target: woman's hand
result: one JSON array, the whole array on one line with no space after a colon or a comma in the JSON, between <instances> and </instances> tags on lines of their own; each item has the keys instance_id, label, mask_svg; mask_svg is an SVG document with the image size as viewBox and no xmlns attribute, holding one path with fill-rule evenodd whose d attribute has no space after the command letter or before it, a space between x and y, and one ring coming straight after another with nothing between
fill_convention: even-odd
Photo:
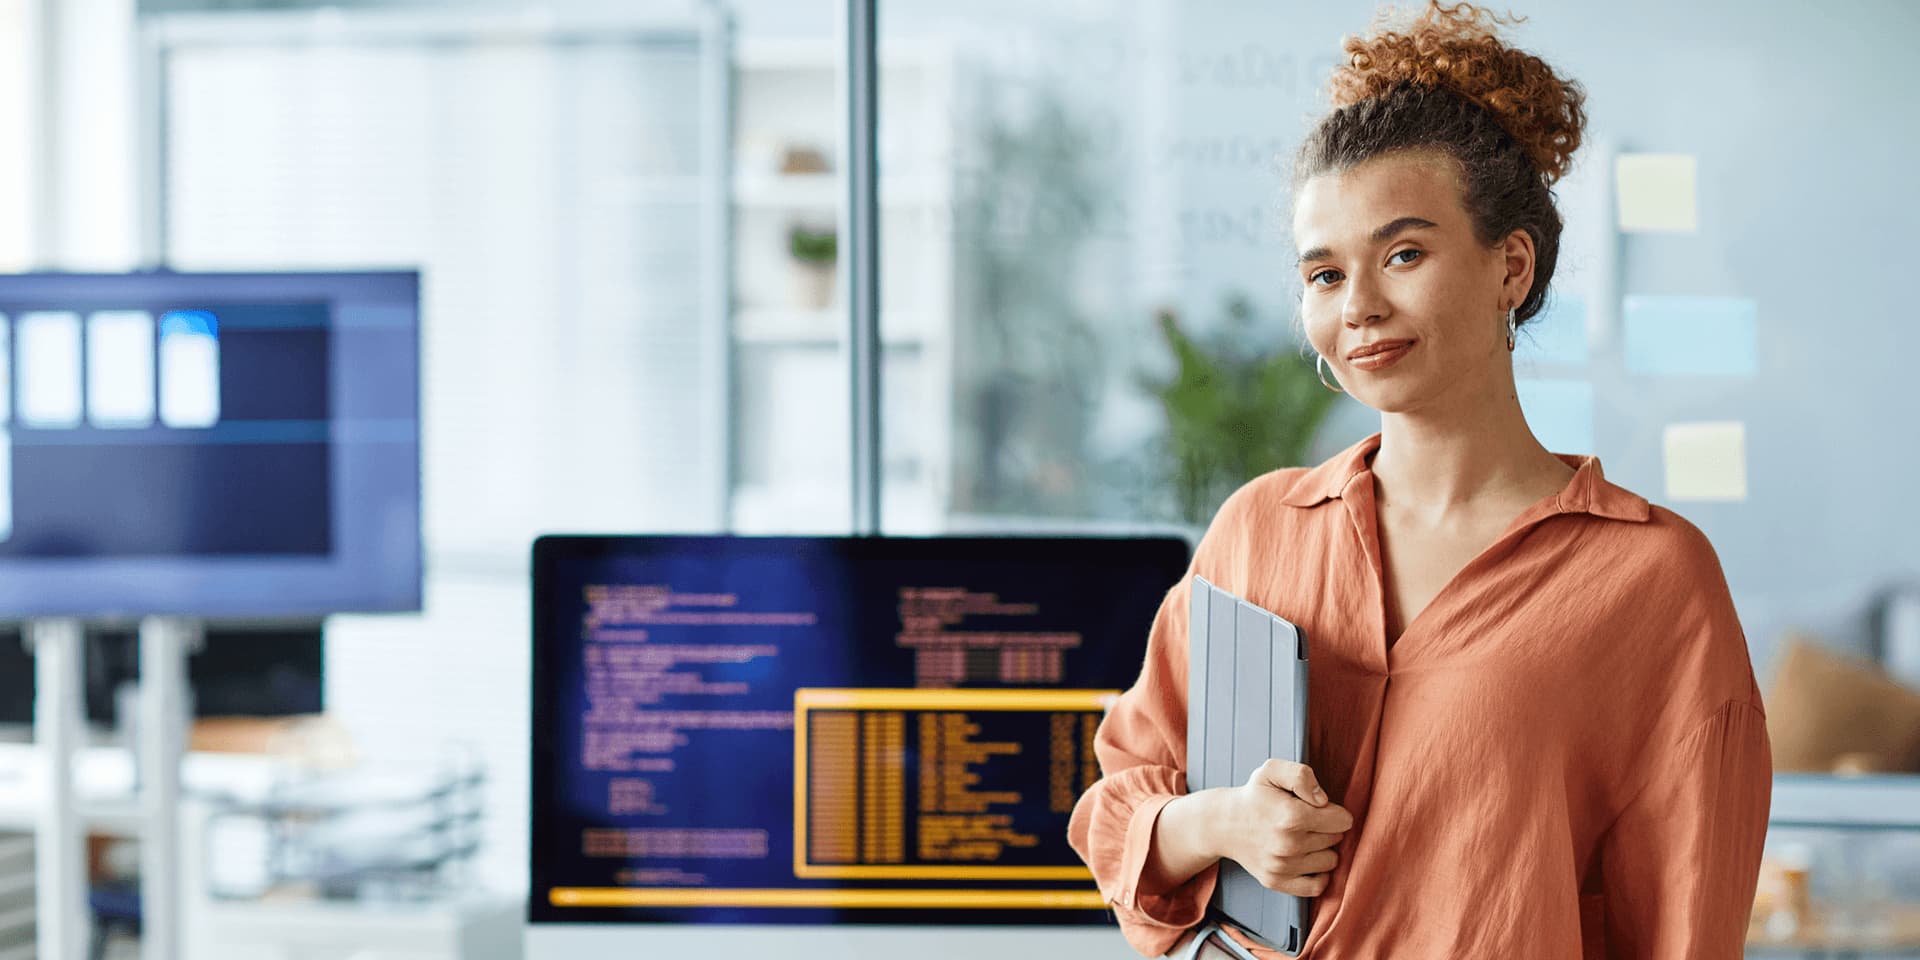
<instances>
[{"instance_id":1,"label":"woman's hand","mask_svg":"<svg viewBox=\"0 0 1920 960\"><path fill-rule=\"evenodd\" d=\"M1328 799L1308 765L1272 758L1255 770L1244 785L1224 789L1211 830L1213 847L1222 858L1234 860L1266 888L1296 896L1315 897L1325 890L1329 873L1338 863L1334 848L1354 823L1350 813Z\"/></svg>"},{"instance_id":2,"label":"woman's hand","mask_svg":"<svg viewBox=\"0 0 1920 960\"><path fill-rule=\"evenodd\" d=\"M1254 771L1245 785L1229 788L1215 788L1177 797L1165 805L1156 823L1143 886L1151 892L1160 892L1182 883L1215 861L1231 858L1269 889L1300 896L1318 896L1325 888L1328 873L1338 862L1332 849L1352 825L1352 816L1343 808L1328 801L1309 766L1271 758Z\"/></svg>"}]
</instances>

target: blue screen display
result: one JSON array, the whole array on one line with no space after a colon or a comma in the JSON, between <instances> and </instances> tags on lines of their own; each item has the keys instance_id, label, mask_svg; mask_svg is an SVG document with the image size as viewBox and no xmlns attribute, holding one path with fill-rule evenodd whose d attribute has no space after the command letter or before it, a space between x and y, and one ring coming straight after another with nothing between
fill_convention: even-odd
<instances>
[{"instance_id":1,"label":"blue screen display","mask_svg":"<svg viewBox=\"0 0 1920 960\"><path fill-rule=\"evenodd\" d=\"M340 612L418 610L421 572L418 395L418 276L414 273L199 274L155 273L0 275L0 524L0 618L173 614L213 618L304 617Z\"/></svg>"},{"instance_id":2,"label":"blue screen display","mask_svg":"<svg viewBox=\"0 0 1920 960\"><path fill-rule=\"evenodd\" d=\"M1059 924L1111 922L1090 876L1065 839L1073 802L1098 775L1091 740L1108 701L1137 678L1155 612L1188 563L1188 544L1179 538L975 537L662 537L544 537L534 546L534 785L530 916L538 922Z\"/></svg>"}]
</instances>

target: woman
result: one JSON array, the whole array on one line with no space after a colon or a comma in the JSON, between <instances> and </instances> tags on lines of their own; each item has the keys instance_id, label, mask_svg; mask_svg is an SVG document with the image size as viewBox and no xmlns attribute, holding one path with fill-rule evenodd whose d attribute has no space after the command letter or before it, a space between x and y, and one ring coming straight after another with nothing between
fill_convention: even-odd
<instances>
[{"instance_id":1,"label":"woman","mask_svg":"<svg viewBox=\"0 0 1920 960\"><path fill-rule=\"evenodd\" d=\"M1771 801L1770 743L1747 649L1714 549L1687 520L1605 480L1597 458L1549 453L1530 433L1517 400L1511 357L1518 329L1539 313L1556 263L1562 225L1550 191L1582 139L1582 90L1535 57L1502 44L1480 10L1431 5L1409 26L1345 42L1348 60L1333 76L1334 109L1307 138L1296 161L1293 221L1305 333L1331 383L1381 412L1381 431L1313 469L1279 469L1247 482L1218 509L1185 577L1163 598L1139 681L1119 698L1096 736L1104 776L1076 805L1069 834L1136 950L1153 956L1181 944L1201 918L1222 858L1235 860L1270 888L1317 899L1303 955L1319 960L1394 958L1740 957ZM1312 653L1308 766L1270 760L1238 787L1185 794L1186 609L1196 573L1303 626Z\"/></svg>"}]
</instances>

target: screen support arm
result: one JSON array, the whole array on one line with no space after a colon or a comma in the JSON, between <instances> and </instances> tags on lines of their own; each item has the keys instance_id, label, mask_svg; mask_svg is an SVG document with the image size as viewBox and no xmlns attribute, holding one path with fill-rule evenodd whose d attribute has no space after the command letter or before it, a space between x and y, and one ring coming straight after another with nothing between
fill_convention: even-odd
<instances>
[{"instance_id":1,"label":"screen support arm","mask_svg":"<svg viewBox=\"0 0 1920 960\"><path fill-rule=\"evenodd\" d=\"M142 821L141 864L142 960L177 960L181 955L180 773L188 726L187 687L187 658L203 643L203 623L190 618L144 617L139 626L140 693L135 764Z\"/></svg>"},{"instance_id":2,"label":"screen support arm","mask_svg":"<svg viewBox=\"0 0 1920 960\"><path fill-rule=\"evenodd\" d=\"M41 785L35 834L36 912L37 955L46 960L80 960L87 952L86 881L83 842L84 827L74 787L74 760L84 733L82 671L84 652L82 623L73 619L45 619L28 622L22 639L35 661L34 727L36 778Z\"/></svg>"}]
</instances>

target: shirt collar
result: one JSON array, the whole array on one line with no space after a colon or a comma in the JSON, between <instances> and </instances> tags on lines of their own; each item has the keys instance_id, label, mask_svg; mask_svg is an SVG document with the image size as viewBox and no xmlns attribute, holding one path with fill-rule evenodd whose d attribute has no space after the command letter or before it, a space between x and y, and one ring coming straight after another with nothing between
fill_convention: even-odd
<instances>
[{"instance_id":1,"label":"shirt collar","mask_svg":"<svg viewBox=\"0 0 1920 960\"><path fill-rule=\"evenodd\" d=\"M1590 455L1554 454L1576 471L1565 487L1556 497L1554 513L1582 512L1617 520L1640 522L1649 520L1650 508L1646 499L1605 480L1599 459ZM1297 507L1313 507L1329 499L1342 497L1348 486L1359 478L1371 475L1368 459L1380 446L1381 434L1376 432L1300 476L1281 499L1282 503Z\"/></svg>"}]
</instances>

